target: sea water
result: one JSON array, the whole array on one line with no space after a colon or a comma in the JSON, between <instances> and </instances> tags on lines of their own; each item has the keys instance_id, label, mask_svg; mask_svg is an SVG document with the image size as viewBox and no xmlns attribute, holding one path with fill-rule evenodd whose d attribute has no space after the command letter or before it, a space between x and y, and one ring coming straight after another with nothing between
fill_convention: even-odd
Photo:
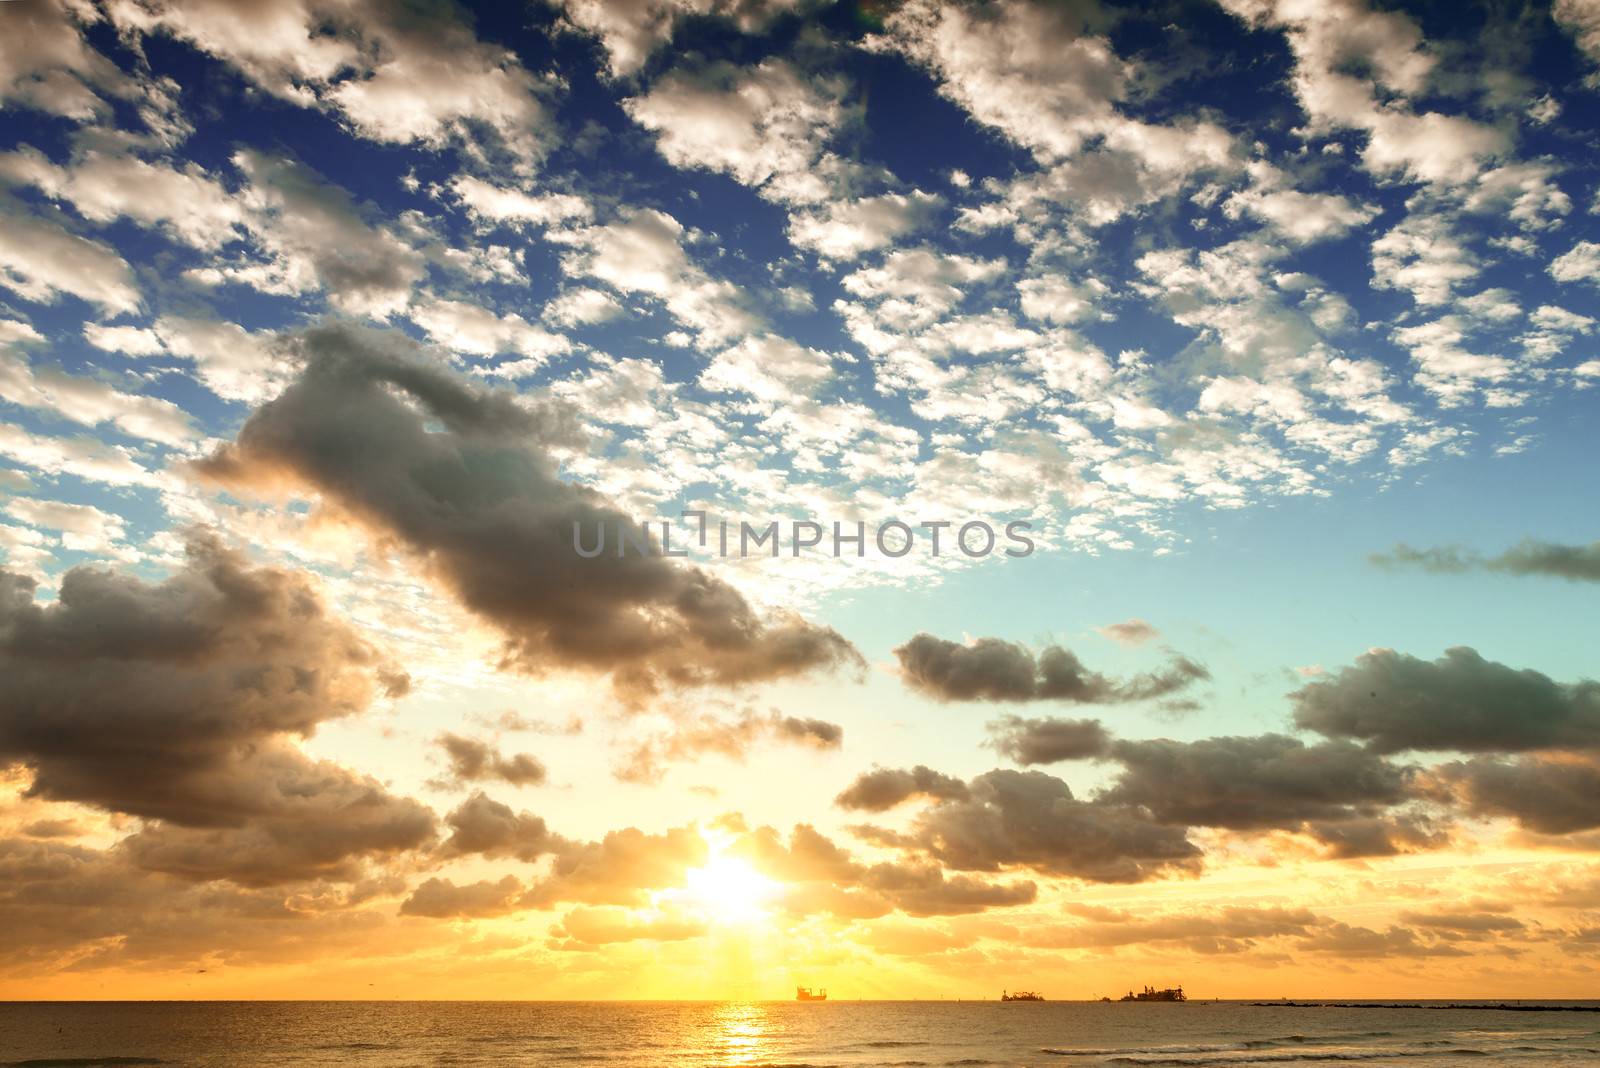
<instances>
[{"instance_id":1,"label":"sea water","mask_svg":"<svg viewBox=\"0 0 1600 1068\"><path fill-rule=\"evenodd\" d=\"M1197 1001L1176 1004L829 1001L825 1003L499 1002L222 1002L0 1003L0 1065L244 1065L375 1066L514 1065L718 1066L1245 1065L1357 1062L1369 1065L1600 1065L1600 1012L1518 1012L1489 1008L1295 1007Z\"/></svg>"}]
</instances>

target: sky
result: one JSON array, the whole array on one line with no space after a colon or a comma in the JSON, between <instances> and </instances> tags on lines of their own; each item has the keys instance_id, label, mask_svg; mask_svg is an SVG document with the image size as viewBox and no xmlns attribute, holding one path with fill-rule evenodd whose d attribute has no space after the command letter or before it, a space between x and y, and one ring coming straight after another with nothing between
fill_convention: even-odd
<instances>
[{"instance_id":1,"label":"sky","mask_svg":"<svg viewBox=\"0 0 1600 1068\"><path fill-rule=\"evenodd\" d=\"M993 997L1004 987L1075 999L1182 982L1195 996L1574 997L1600 979L1600 639L1596 400L1600 395L1600 5L1263 0L1147 4L772 0L559 0L474 6L418 0L8 0L0 14L0 998L787 998L801 984L844 997ZM718 528L747 537L778 523L777 550L721 551ZM616 550L644 522L657 552Z\"/></svg>"}]
</instances>

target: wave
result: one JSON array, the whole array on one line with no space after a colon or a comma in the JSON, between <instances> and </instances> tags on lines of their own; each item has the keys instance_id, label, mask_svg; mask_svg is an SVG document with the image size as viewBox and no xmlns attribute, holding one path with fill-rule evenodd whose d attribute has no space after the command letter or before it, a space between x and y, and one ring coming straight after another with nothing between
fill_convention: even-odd
<instances>
[{"instance_id":1,"label":"wave","mask_svg":"<svg viewBox=\"0 0 1600 1068\"><path fill-rule=\"evenodd\" d=\"M1393 1038L1395 1033L1388 1031L1364 1031L1341 1034L1320 1035L1313 1038L1298 1034L1269 1038L1241 1040L1237 1042L1130 1047L1126 1046L1102 1048L1089 1047L1045 1048L1040 1052L1061 1056L1088 1056L1113 1057L1123 1055L1164 1055L1244 1052L1276 1049L1283 1046L1302 1045L1310 1041L1321 1044L1365 1041L1376 1038ZM1185 1061L1181 1063L1205 1063L1194 1061Z\"/></svg>"},{"instance_id":2,"label":"wave","mask_svg":"<svg viewBox=\"0 0 1600 1068\"><path fill-rule=\"evenodd\" d=\"M1446 1050L1431 1049L1313 1050L1273 1052L1250 1051L1246 1056L1199 1058L1179 1056L1152 1056L1128 1055L1109 1057L1107 1063L1152 1066L1207 1065L1249 1065L1269 1063L1328 1062L1359 1062L1427 1056L1490 1056L1487 1051L1464 1047Z\"/></svg>"}]
</instances>

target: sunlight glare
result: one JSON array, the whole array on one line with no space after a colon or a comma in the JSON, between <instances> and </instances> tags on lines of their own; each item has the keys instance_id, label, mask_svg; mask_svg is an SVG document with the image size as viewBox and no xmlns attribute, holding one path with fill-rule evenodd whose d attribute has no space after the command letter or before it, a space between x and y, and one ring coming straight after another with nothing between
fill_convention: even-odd
<instances>
[{"instance_id":1,"label":"sunlight glare","mask_svg":"<svg viewBox=\"0 0 1600 1068\"><path fill-rule=\"evenodd\" d=\"M709 913L714 921L728 923L748 923L765 916L764 904L775 894L778 885L758 872L742 859L718 855L713 857L705 866L687 871L687 897L689 901Z\"/></svg>"}]
</instances>

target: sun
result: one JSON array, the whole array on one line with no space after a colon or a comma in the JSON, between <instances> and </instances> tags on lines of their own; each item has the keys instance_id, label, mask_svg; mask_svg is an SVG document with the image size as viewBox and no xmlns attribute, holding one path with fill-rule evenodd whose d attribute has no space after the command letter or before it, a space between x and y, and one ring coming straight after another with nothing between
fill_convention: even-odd
<instances>
[{"instance_id":1,"label":"sun","mask_svg":"<svg viewBox=\"0 0 1600 1068\"><path fill-rule=\"evenodd\" d=\"M715 854L705 866L686 871L686 902L704 911L716 922L736 924L754 922L766 916L766 905L778 890L778 884L760 873L744 860Z\"/></svg>"}]
</instances>

